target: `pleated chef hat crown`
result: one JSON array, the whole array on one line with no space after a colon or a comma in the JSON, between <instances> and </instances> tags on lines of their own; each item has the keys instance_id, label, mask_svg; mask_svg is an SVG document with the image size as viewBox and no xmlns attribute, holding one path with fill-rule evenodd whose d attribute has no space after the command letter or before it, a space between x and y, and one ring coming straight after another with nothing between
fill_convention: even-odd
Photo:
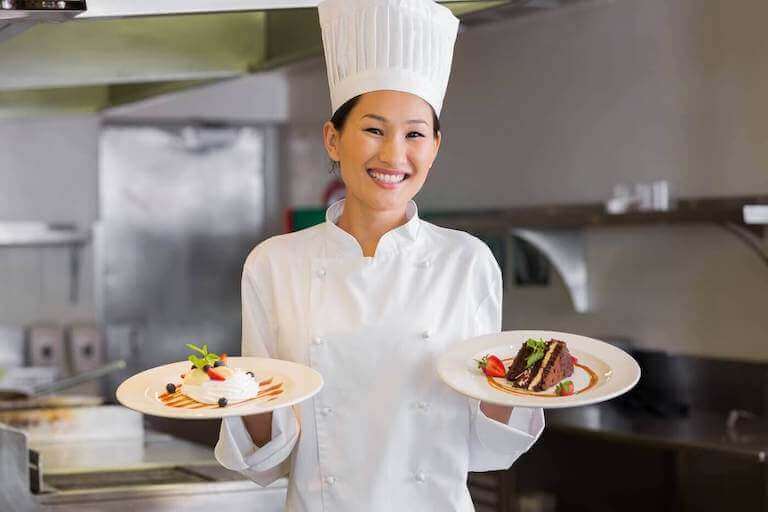
<instances>
[{"instance_id":1,"label":"pleated chef hat crown","mask_svg":"<svg viewBox=\"0 0 768 512\"><path fill-rule=\"evenodd\" d=\"M324 0L318 6L333 113L348 100L363 93L378 90L395 90L415 94L427 101L439 117L448 81L459 21L449 9L430 0Z\"/></svg>"}]
</instances>

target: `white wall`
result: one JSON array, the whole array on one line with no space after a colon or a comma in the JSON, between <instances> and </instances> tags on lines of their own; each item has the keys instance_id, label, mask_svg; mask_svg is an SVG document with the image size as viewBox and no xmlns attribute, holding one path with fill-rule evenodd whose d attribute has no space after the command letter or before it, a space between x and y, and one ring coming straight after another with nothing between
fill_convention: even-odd
<instances>
[{"instance_id":1,"label":"white wall","mask_svg":"<svg viewBox=\"0 0 768 512\"><path fill-rule=\"evenodd\" d=\"M3 142L0 152L0 221L41 221L55 223L74 223L82 229L89 229L97 217L97 145L98 119L92 116L0 121L0 138ZM39 321L90 321L95 319L93 300L93 254L89 244L82 252L79 286L79 299L75 304L70 301L69 250L62 248L0 248L0 324L22 325Z\"/></svg>"},{"instance_id":2,"label":"white wall","mask_svg":"<svg viewBox=\"0 0 768 512\"><path fill-rule=\"evenodd\" d=\"M458 40L443 113L444 143L430 178L417 199L423 209L500 207L548 203L603 201L616 183L668 179L678 197L768 194L768 63L759 49L764 45L768 4L760 0L721 2L714 0L616 0L562 9L549 14L467 29ZM763 306L768 296L768 267L722 227L694 226L591 229L586 231L590 292L595 312L575 315L560 281L544 289L508 289L505 300L505 328L550 328L603 336L628 336L642 346L678 352L748 359L768 359L768 319ZM291 201L294 206L316 205L329 178L319 130L330 109L322 59L289 68L290 122L285 131L286 167L292 178Z\"/></svg>"}]
</instances>

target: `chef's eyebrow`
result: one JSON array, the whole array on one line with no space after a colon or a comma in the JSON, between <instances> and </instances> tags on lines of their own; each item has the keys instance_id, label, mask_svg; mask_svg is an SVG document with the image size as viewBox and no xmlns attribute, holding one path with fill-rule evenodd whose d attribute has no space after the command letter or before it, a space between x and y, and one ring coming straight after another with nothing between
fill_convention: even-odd
<instances>
[{"instance_id":1,"label":"chef's eyebrow","mask_svg":"<svg viewBox=\"0 0 768 512\"><path fill-rule=\"evenodd\" d=\"M386 123L389 121L384 117L379 115L373 114L367 114L362 117L364 118L369 117L378 120L382 122ZM428 125L429 124L425 121L421 119L411 119L413 120L409 120L406 122L410 124L415 123L422 123L426 125Z\"/></svg>"}]
</instances>

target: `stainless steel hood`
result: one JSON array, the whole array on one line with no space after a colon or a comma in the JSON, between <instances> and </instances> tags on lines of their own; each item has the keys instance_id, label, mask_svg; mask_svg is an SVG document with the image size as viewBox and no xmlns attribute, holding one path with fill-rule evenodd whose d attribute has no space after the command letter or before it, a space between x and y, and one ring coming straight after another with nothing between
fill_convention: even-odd
<instances>
[{"instance_id":1,"label":"stainless steel hood","mask_svg":"<svg viewBox=\"0 0 768 512\"><path fill-rule=\"evenodd\" d=\"M86 11L86 1L80 0L0 0L0 42L15 36L28 29L36 23L44 22L62 22Z\"/></svg>"},{"instance_id":2,"label":"stainless steel hood","mask_svg":"<svg viewBox=\"0 0 768 512\"><path fill-rule=\"evenodd\" d=\"M43 11L16 9L25 16L0 18L0 118L75 113L88 113L158 95L270 69L302 59L321 55L321 39L316 9L316 0L88 0L87 9L60 23L50 23ZM443 0L459 18L506 7L505 16L521 8L524 13L553 8L575 0ZM60 2L56 0L34 0L46 5ZM22 0L0 0L5 5ZM482 23L495 18L475 18Z\"/></svg>"},{"instance_id":3,"label":"stainless steel hood","mask_svg":"<svg viewBox=\"0 0 768 512\"><path fill-rule=\"evenodd\" d=\"M9 20L35 19L39 20L56 21L62 21L81 13L86 10L86 2L83 0L2 0L0 3L0 21Z\"/></svg>"}]
</instances>

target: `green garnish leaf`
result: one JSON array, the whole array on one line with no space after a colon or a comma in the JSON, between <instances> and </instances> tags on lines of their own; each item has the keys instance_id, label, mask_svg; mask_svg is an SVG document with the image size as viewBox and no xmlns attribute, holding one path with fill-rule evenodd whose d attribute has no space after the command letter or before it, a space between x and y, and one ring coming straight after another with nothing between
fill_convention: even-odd
<instances>
[{"instance_id":1,"label":"green garnish leaf","mask_svg":"<svg viewBox=\"0 0 768 512\"><path fill-rule=\"evenodd\" d=\"M201 353L203 355L204 355L208 352L207 351L193 344L187 342L186 347L192 350L194 350Z\"/></svg>"},{"instance_id":2,"label":"green garnish leaf","mask_svg":"<svg viewBox=\"0 0 768 512\"><path fill-rule=\"evenodd\" d=\"M534 351L526 358L526 369L529 368L544 357L546 350L546 342L542 339L538 340L534 339L528 339L525 344Z\"/></svg>"},{"instance_id":3,"label":"green garnish leaf","mask_svg":"<svg viewBox=\"0 0 768 512\"><path fill-rule=\"evenodd\" d=\"M204 344L202 348L188 342L185 347L200 353L203 357L198 357L195 355L188 356L188 358L196 368L203 369L207 365L212 366L217 361L221 359L217 354L208 352L208 346Z\"/></svg>"}]
</instances>

